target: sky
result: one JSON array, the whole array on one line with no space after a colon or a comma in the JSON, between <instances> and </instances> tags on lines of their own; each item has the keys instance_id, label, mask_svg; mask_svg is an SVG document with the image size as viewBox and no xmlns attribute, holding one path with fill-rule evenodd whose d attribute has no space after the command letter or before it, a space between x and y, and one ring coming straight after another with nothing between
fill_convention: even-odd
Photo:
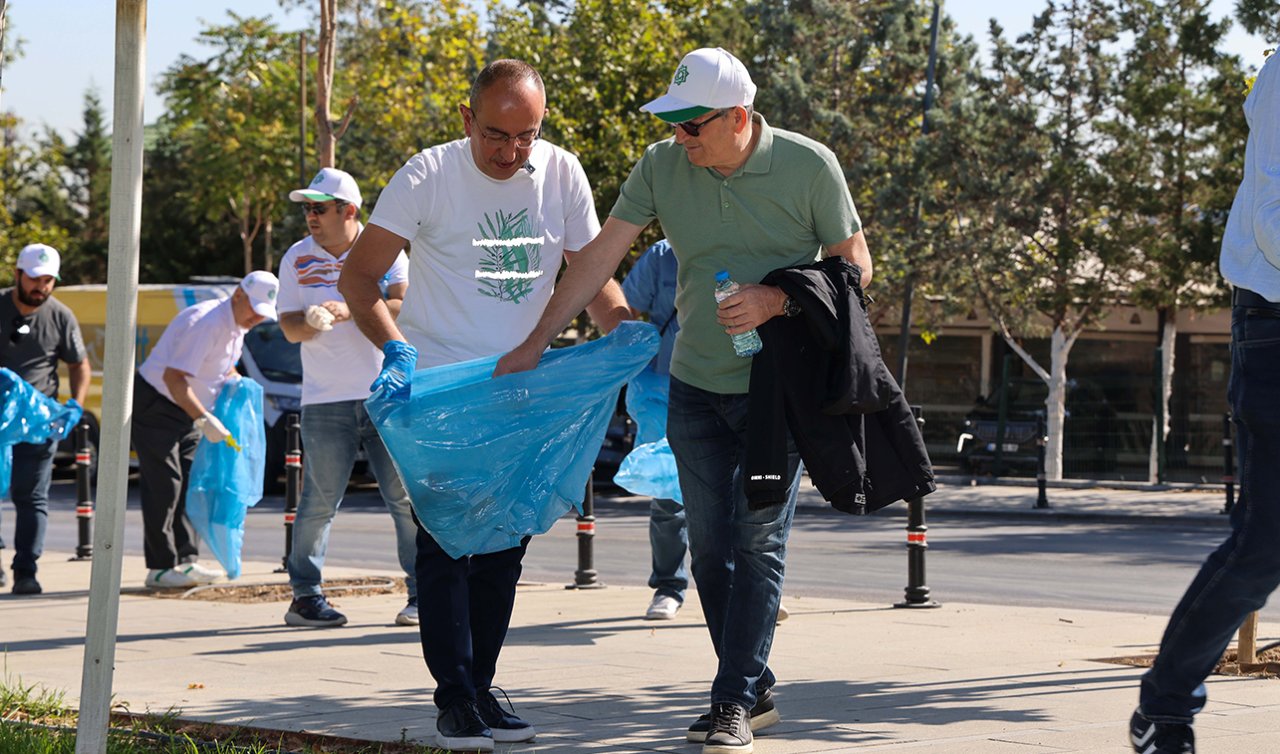
<instances>
[{"instance_id":1,"label":"sky","mask_svg":"<svg viewBox=\"0 0 1280 754\"><path fill-rule=\"evenodd\" d=\"M80 129L84 92L95 86L109 118L112 100L115 3L108 0L8 0L11 33L24 40L24 55L3 72L0 109L14 112L24 121L24 134L50 125L68 137ZM148 4L148 19L146 65L149 90L144 105L144 120L150 124L163 112L164 102L153 90L159 75L184 53L200 58L210 53L195 41L203 20L219 24L227 19L227 9L242 15L271 15L282 29L295 30L309 25L306 11L283 12L275 0L210 0L195 4L184 0L152 0ZM960 30L985 44L989 18L996 18L1012 38L1029 27L1032 14L1043 6L1040 2L1021 0L944 0L943 9L955 20ZM1251 68L1260 65L1266 44L1236 28L1227 42ZM1216 18L1229 15L1234 0L1212 0L1211 7Z\"/></svg>"}]
</instances>

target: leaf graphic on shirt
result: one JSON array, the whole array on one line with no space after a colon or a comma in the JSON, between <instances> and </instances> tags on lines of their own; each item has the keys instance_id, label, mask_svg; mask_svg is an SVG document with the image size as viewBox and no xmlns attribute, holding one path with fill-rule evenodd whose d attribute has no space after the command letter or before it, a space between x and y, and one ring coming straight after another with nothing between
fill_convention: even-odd
<instances>
[{"instance_id":1,"label":"leaf graphic on shirt","mask_svg":"<svg viewBox=\"0 0 1280 754\"><path fill-rule=\"evenodd\" d=\"M479 272L495 276L508 272L527 273L541 270L540 243L512 245L483 245L483 255L477 264ZM485 212L484 221L478 225L480 237L486 240L506 240L531 238L534 234L528 208L510 214L497 209L492 216ZM533 276L518 277L479 277L480 293L504 301L519 303L533 291Z\"/></svg>"}]
</instances>

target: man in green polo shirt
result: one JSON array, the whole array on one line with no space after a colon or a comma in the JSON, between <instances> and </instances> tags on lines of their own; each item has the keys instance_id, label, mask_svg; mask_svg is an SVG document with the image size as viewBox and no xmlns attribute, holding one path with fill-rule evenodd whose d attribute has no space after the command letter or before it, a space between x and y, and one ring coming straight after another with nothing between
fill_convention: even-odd
<instances>
[{"instance_id":1,"label":"man in green polo shirt","mask_svg":"<svg viewBox=\"0 0 1280 754\"><path fill-rule=\"evenodd\" d=\"M730 338L795 309L780 288L751 284L774 269L811 263L824 256L841 255L861 269L864 289L871 280L871 260L859 219L838 161L827 147L803 136L771 127L752 107L756 88L741 61L723 49L704 48L683 57L665 95L641 107L673 126L673 137L649 146L632 170L600 234L580 252L579 261L565 273L541 319L526 341L498 362L496 375L532 369L549 343L599 291L645 226L657 218L674 249L678 263L676 305L680 327L672 360L668 438L677 462L688 524L693 575L719 663L711 691L711 711L689 727L688 740L704 742L703 754L739 754L752 751L752 733L780 720L769 690L776 681L767 664L782 586L786 546L799 482L799 459L790 441L790 495L785 505L750 511L743 493L740 463L744 456L750 359L736 357ZM713 293L718 270L728 270L742 290L717 305Z\"/></svg>"}]
</instances>

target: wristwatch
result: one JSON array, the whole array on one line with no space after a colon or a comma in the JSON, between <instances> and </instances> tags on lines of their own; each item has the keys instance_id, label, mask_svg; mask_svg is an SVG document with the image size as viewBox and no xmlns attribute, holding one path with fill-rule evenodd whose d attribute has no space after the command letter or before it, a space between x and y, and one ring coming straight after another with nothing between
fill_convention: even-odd
<instances>
[{"instance_id":1,"label":"wristwatch","mask_svg":"<svg viewBox=\"0 0 1280 754\"><path fill-rule=\"evenodd\" d=\"M783 315L788 318L798 316L802 310L800 305L791 297L787 295L783 305Z\"/></svg>"}]
</instances>

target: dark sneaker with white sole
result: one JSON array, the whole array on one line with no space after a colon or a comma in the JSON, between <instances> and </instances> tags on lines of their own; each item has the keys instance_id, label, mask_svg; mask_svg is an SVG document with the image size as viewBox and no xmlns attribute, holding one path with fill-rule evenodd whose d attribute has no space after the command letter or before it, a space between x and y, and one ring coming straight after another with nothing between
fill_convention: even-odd
<instances>
[{"instance_id":1,"label":"dark sneaker with white sole","mask_svg":"<svg viewBox=\"0 0 1280 754\"><path fill-rule=\"evenodd\" d=\"M514 714L514 709L506 692L496 686L478 694L477 705L482 721L490 728L494 742L505 743L531 742L536 736L536 728ZM503 693L507 706L503 708L491 691L496 690Z\"/></svg>"},{"instance_id":2,"label":"dark sneaker with white sole","mask_svg":"<svg viewBox=\"0 0 1280 754\"><path fill-rule=\"evenodd\" d=\"M771 690L766 689L758 694L756 703L750 711L750 727L752 732L756 733L780 722L780 716L776 709ZM704 743L711 725L711 713L701 715L688 729L686 740L695 743Z\"/></svg>"},{"instance_id":3,"label":"dark sneaker with white sole","mask_svg":"<svg viewBox=\"0 0 1280 754\"><path fill-rule=\"evenodd\" d=\"M750 725L748 710L739 704L731 703L717 703L712 705L710 727L703 745L702 754L750 754L753 750L753 736Z\"/></svg>"},{"instance_id":4,"label":"dark sneaker with white sole","mask_svg":"<svg viewBox=\"0 0 1280 754\"><path fill-rule=\"evenodd\" d=\"M494 739L492 731L481 718L476 701L468 699L459 699L437 715L437 745L441 748L448 750L490 752L494 750Z\"/></svg>"},{"instance_id":5,"label":"dark sneaker with white sole","mask_svg":"<svg viewBox=\"0 0 1280 754\"><path fill-rule=\"evenodd\" d=\"M1129 737L1133 750L1139 754L1195 754L1194 733L1191 724L1157 722L1147 719L1138 708L1132 715L1129 727Z\"/></svg>"},{"instance_id":6,"label":"dark sneaker with white sole","mask_svg":"<svg viewBox=\"0 0 1280 754\"><path fill-rule=\"evenodd\" d=\"M285 616L285 621L287 625L298 627L335 627L345 625L348 619L345 615L333 609L322 595L313 595L294 599L291 604Z\"/></svg>"}]
</instances>

